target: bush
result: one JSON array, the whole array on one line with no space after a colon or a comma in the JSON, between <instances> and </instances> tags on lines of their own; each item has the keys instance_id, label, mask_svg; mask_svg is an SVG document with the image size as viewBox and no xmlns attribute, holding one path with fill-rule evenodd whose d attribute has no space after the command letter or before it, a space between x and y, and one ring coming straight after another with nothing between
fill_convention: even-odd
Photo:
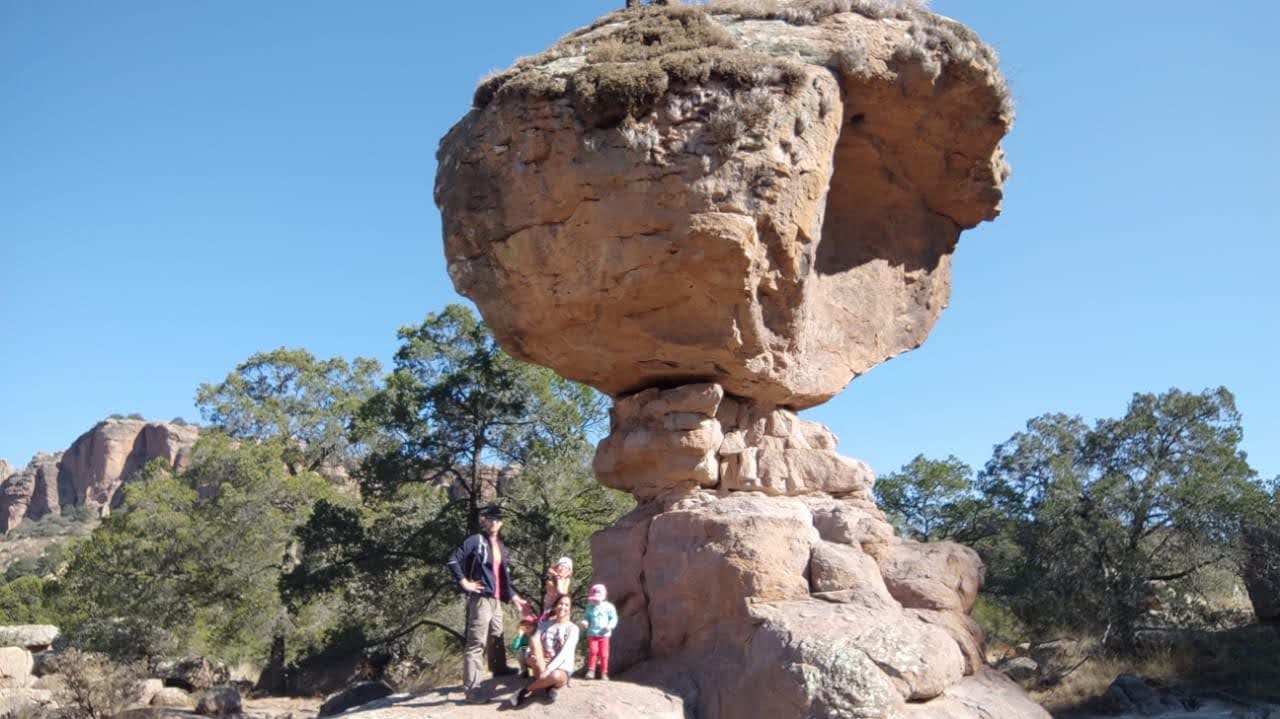
<instances>
[{"instance_id":1,"label":"bush","mask_svg":"<svg viewBox=\"0 0 1280 719\"><path fill-rule=\"evenodd\" d=\"M69 649L59 654L55 662L55 670L63 677L65 684L56 698L62 716L74 719L96 719L115 715L140 697L139 672L133 667L115 664L101 655Z\"/></svg>"}]
</instances>

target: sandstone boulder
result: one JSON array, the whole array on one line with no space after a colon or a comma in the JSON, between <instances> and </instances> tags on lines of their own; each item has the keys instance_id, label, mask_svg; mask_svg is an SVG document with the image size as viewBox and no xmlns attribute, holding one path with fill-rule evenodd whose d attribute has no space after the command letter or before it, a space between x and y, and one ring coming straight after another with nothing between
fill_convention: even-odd
<instances>
[{"instance_id":1,"label":"sandstone boulder","mask_svg":"<svg viewBox=\"0 0 1280 719\"><path fill-rule=\"evenodd\" d=\"M196 703L188 692L178 687L164 686L154 692L149 701L149 706L159 708L192 709Z\"/></svg>"},{"instance_id":2,"label":"sandstone boulder","mask_svg":"<svg viewBox=\"0 0 1280 719\"><path fill-rule=\"evenodd\" d=\"M604 485L629 492L643 500L704 488L762 493L773 496L799 496L817 493L869 497L875 476L865 463L836 453L836 437L822 424L801 419L792 411L726 395L722 387L714 383L698 383L664 390L651 388L617 401L611 413L611 433L599 443L593 464L597 479Z\"/></svg>"},{"instance_id":3,"label":"sandstone boulder","mask_svg":"<svg viewBox=\"0 0 1280 719\"><path fill-rule=\"evenodd\" d=\"M148 678L138 682L138 694L134 705L145 706L150 706L156 695L165 688L162 680L157 678Z\"/></svg>"},{"instance_id":4,"label":"sandstone boulder","mask_svg":"<svg viewBox=\"0 0 1280 719\"><path fill-rule=\"evenodd\" d=\"M8 689L29 687L33 680L32 674L33 660L31 653L24 648L11 646L7 647L0 647L0 688Z\"/></svg>"},{"instance_id":5,"label":"sandstone boulder","mask_svg":"<svg viewBox=\"0 0 1280 719\"><path fill-rule=\"evenodd\" d=\"M897 719L989 719L997 717L1001 719L1051 719L1050 714L1030 699L1008 678L991 669L983 669L973 675L965 677L950 687L939 697L929 702L906 705L899 713Z\"/></svg>"},{"instance_id":6,"label":"sandstone boulder","mask_svg":"<svg viewBox=\"0 0 1280 719\"><path fill-rule=\"evenodd\" d=\"M650 614L651 650L653 656L671 656L709 636L718 622L746 616L751 602L806 598L810 592L806 572L811 545L817 540L810 513L800 500L739 496L701 503L678 504L650 520L643 570Z\"/></svg>"},{"instance_id":7,"label":"sandstone boulder","mask_svg":"<svg viewBox=\"0 0 1280 719\"><path fill-rule=\"evenodd\" d=\"M9 625L0 627L0 646L11 646L22 647L33 652L38 652L49 648L59 634L59 629L52 625Z\"/></svg>"},{"instance_id":8,"label":"sandstone boulder","mask_svg":"<svg viewBox=\"0 0 1280 719\"><path fill-rule=\"evenodd\" d=\"M0 717L18 717L23 716L30 712L38 714L41 710L54 708L56 704L52 692L46 689L28 688L26 689L6 689L0 692Z\"/></svg>"},{"instance_id":9,"label":"sandstone boulder","mask_svg":"<svg viewBox=\"0 0 1280 719\"><path fill-rule=\"evenodd\" d=\"M686 674L697 684L696 701L701 716L815 716L892 717L940 701L953 708L955 717L974 716L961 699L947 694L966 676L984 671L982 632L967 613L982 580L981 564L970 551L957 545L909 543L875 527L882 520L858 498L841 499L820 495L791 498L752 493L699 491L642 503L616 525L592 537L593 563L624 618L615 633L614 673L640 665L644 676ZM998 694L1008 688L985 680L976 686ZM1015 696L1013 706L1036 706ZM1043 717L1035 712L1009 716Z\"/></svg>"},{"instance_id":10,"label":"sandstone boulder","mask_svg":"<svg viewBox=\"0 0 1280 719\"><path fill-rule=\"evenodd\" d=\"M949 542L922 543L909 540L899 540L885 545L876 553L889 593L906 607L912 608L969 611L972 607L984 578L985 568L977 553L967 547Z\"/></svg>"},{"instance_id":11,"label":"sandstone boulder","mask_svg":"<svg viewBox=\"0 0 1280 719\"><path fill-rule=\"evenodd\" d=\"M505 350L617 397L650 387L714 380L732 394L795 409L821 403L871 366L920 344L947 302L952 251L962 230L997 215L1006 168L998 143L1012 122L1009 98L992 52L964 27L940 16L908 9L833 11L797 3L794 11L770 11L755 3L734 3L710 10L698 7L658 7L615 13L483 83L475 106L441 141L436 186L449 272L458 291L474 300Z\"/></svg>"}]
</instances>

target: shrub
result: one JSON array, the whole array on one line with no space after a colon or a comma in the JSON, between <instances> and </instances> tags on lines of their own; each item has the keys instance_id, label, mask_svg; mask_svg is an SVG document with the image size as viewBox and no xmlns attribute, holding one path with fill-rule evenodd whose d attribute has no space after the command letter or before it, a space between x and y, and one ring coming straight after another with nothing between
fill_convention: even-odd
<instances>
[{"instance_id":1,"label":"shrub","mask_svg":"<svg viewBox=\"0 0 1280 719\"><path fill-rule=\"evenodd\" d=\"M59 654L55 662L55 670L64 678L64 685L56 699L63 716L75 719L97 719L115 715L140 697L139 672L132 667L113 663L102 655L67 649Z\"/></svg>"}]
</instances>

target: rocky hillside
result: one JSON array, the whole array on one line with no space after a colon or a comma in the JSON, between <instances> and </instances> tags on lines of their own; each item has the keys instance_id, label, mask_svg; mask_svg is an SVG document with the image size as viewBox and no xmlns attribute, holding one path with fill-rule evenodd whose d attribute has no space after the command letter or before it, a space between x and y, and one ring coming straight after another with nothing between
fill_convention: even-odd
<instances>
[{"instance_id":1,"label":"rocky hillside","mask_svg":"<svg viewBox=\"0 0 1280 719\"><path fill-rule=\"evenodd\" d=\"M189 424L153 422L129 418L111 418L101 422L75 440L67 450L51 454L38 452L23 470L15 470L6 462L0 459L0 531L7 532L25 521L60 515L66 507L83 507L98 515L107 514L112 506L118 505L121 485L151 460L162 457L181 470L186 465L199 434L199 428Z\"/></svg>"}]
</instances>

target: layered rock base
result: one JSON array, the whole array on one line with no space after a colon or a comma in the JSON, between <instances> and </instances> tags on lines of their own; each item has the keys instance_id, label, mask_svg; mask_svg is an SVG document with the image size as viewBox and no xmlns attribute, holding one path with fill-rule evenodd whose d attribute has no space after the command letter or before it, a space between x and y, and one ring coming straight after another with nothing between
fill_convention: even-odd
<instances>
[{"instance_id":1,"label":"layered rock base","mask_svg":"<svg viewBox=\"0 0 1280 719\"><path fill-rule=\"evenodd\" d=\"M983 565L974 551L952 543L920 543L899 538L871 497L872 473L864 463L837 455L834 435L822 425L797 418L794 413L726 395L718 384L698 384L666 390L651 389L617 402L612 413L612 433L598 446L596 469L601 483L633 492L642 502L632 513L591 539L596 578L608 585L622 621L613 641L614 671L647 663L646 672L680 670L696 683L700 716L979 717L966 703L975 697L1000 696L1011 718L1048 716L1010 683L984 671L981 631L968 615L983 580Z\"/></svg>"}]
</instances>

